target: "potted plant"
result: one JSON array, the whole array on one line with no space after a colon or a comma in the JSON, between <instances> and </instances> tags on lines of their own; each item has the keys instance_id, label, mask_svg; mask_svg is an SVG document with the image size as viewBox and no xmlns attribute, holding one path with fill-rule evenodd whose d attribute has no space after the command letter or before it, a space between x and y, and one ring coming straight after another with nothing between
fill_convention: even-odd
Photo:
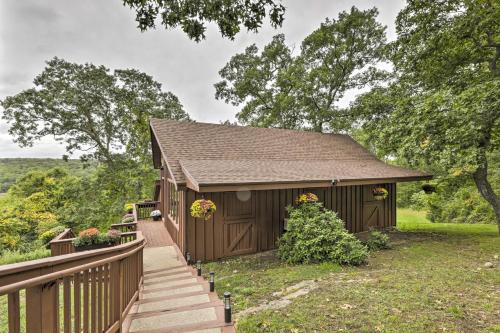
<instances>
[{"instance_id":1,"label":"potted plant","mask_svg":"<svg viewBox=\"0 0 500 333\"><path fill-rule=\"evenodd\" d=\"M132 203L128 203L127 204L126 203L124 207L125 211L129 214L132 214L133 212L134 205Z\"/></svg>"},{"instance_id":2,"label":"potted plant","mask_svg":"<svg viewBox=\"0 0 500 333\"><path fill-rule=\"evenodd\" d=\"M152 211L150 215L153 219L155 221L159 221L161 218L161 211L159 210L155 210L153 211Z\"/></svg>"},{"instance_id":3,"label":"potted plant","mask_svg":"<svg viewBox=\"0 0 500 333\"><path fill-rule=\"evenodd\" d=\"M318 196L313 193L312 193L308 192L310 193L306 193L299 195L300 196L296 199L296 203L300 205L301 204L309 203L313 203L318 201Z\"/></svg>"},{"instance_id":4,"label":"potted plant","mask_svg":"<svg viewBox=\"0 0 500 333\"><path fill-rule=\"evenodd\" d=\"M201 218L206 221L207 220L215 213L216 209L216 205L210 200L203 199L199 199L199 200L194 201L190 208L191 216L197 218Z\"/></svg>"},{"instance_id":5,"label":"potted plant","mask_svg":"<svg viewBox=\"0 0 500 333\"><path fill-rule=\"evenodd\" d=\"M120 238L121 233L117 235L116 231L112 231L110 235L106 234L101 234L98 229L94 228L90 228L80 232L78 237L73 240L76 252L99 249L101 248L110 247L119 244Z\"/></svg>"},{"instance_id":6,"label":"potted plant","mask_svg":"<svg viewBox=\"0 0 500 333\"><path fill-rule=\"evenodd\" d=\"M382 187L375 187L372 191L374 199L377 200L384 200L388 195L388 190Z\"/></svg>"}]
</instances>

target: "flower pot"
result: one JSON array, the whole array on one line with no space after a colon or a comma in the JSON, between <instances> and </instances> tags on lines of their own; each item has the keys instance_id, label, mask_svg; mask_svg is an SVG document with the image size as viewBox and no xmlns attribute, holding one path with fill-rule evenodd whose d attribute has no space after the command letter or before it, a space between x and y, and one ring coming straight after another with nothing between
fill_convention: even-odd
<instances>
[{"instance_id":1,"label":"flower pot","mask_svg":"<svg viewBox=\"0 0 500 333\"><path fill-rule=\"evenodd\" d=\"M77 247L75 247L75 251L78 252L93 250L105 248L114 246L114 244L93 244L89 245Z\"/></svg>"},{"instance_id":2,"label":"flower pot","mask_svg":"<svg viewBox=\"0 0 500 333\"><path fill-rule=\"evenodd\" d=\"M154 216L152 217L154 221L160 221L161 217L162 216Z\"/></svg>"},{"instance_id":3,"label":"flower pot","mask_svg":"<svg viewBox=\"0 0 500 333\"><path fill-rule=\"evenodd\" d=\"M373 196L375 200L381 201L385 199L385 196L383 195L375 195Z\"/></svg>"}]
</instances>

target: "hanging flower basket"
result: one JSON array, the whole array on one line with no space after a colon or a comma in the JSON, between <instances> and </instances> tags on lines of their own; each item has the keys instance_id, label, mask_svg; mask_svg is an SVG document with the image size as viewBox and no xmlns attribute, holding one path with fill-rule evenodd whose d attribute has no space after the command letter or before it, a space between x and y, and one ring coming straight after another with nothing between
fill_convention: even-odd
<instances>
[{"instance_id":1,"label":"hanging flower basket","mask_svg":"<svg viewBox=\"0 0 500 333\"><path fill-rule=\"evenodd\" d=\"M300 196L296 199L296 203L300 205L301 204L310 203L314 203L318 201L318 196L313 193L306 193L299 195Z\"/></svg>"},{"instance_id":2,"label":"hanging flower basket","mask_svg":"<svg viewBox=\"0 0 500 333\"><path fill-rule=\"evenodd\" d=\"M207 220L215 213L216 209L216 205L210 200L203 199L199 199L199 200L194 201L190 208L191 216L197 218L201 218L206 221Z\"/></svg>"},{"instance_id":3,"label":"hanging flower basket","mask_svg":"<svg viewBox=\"0 0 500 333\"><path fill-rule=\"evenodd\" d=\"M377 187L372 190L373 196L375 200L384 200L388 195L388 190L382 187Z\"/></svg>"},{"instance_id":4,"label":"hanging flower basket","mask_svg":"<svg viewBox=\"0 0 500 333\"><path fill-rule=\"evenodd\" d=\"M433 185L429 184L426 184L422 185L422 190L427 194L431 194L435 192L436 192L436 187Z\"/></svg>"}]
</instances>

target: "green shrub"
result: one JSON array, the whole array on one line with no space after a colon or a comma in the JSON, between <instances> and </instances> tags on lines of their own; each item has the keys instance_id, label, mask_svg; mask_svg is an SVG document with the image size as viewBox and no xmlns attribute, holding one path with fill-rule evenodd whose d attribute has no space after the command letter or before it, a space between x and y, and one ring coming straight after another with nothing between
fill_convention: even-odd
<instances>
[{"instance_id":1,"label":"green shrub","mask_svg":"<svg viewBox=\"0 0 500 333\"><path fill-rule=\"evenodd\" d=\"M65 227L63 226L57 226L41 234L39 237L43 245L47 245L50 241L61 233L65 230Z\"/></svg>"},{"instance_id":2,"label":"green shrub","mask_svg":"<svg viewBox=\"0 0 500 333\"><path fill-rule=\"evenodd\" d=\"M288 222L287 231L278 241L278 254L281 259L289 263L306 263L327 261L351 265L358 265L363 263L367 260L368 252L367 247L360 242L354 235L349 233L345 228L344 223L333 211L324 209L321 203L309 203L303 204L298 207L288 207L289 217Z\"/></svg>"},{"instance_id":3,"label":"green shrub","mask_svg":"<svg viewBox=\"0 0 500 333\"><path fill-rule=\"evenodd\" d=\"M390 239L388 235L379 231L371 231L369 237L366 242L367 247L370 251L374 251L384 249L389 249L390 247Z\"/></svg>"},{"instance_id":4,"label":"green shrub","mask_svg":"<svg viewBox=\"0 0 500 333\"><path fill-rule=\"evenodd\" d=\"M127 223L134 222L135 220L135 218L133 217L127 217L123 219L122 218L122 223Z\"/></svg>"}]
</instances>

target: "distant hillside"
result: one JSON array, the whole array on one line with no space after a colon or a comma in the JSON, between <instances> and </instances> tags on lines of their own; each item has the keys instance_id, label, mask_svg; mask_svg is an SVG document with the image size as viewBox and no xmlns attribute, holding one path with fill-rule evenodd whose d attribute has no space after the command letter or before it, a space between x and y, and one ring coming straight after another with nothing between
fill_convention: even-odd
<instances>
[{"instance_id":1,"label":"distant hillside","mask_svg":"<svg viewBox=\"0 0 500 333\"><path fill-rule=\"evenodd\" d=\"M77 176L82 176L90 173L95 170L95 166L86 167L80 160L72 159L65 161L61 159L43 158L0 158L0 193L6 192L11 185L19 178L31 171L40 170L47 170L55 167L59 167L65 169L71 174Z\"/></svg>"}]
</instances>

